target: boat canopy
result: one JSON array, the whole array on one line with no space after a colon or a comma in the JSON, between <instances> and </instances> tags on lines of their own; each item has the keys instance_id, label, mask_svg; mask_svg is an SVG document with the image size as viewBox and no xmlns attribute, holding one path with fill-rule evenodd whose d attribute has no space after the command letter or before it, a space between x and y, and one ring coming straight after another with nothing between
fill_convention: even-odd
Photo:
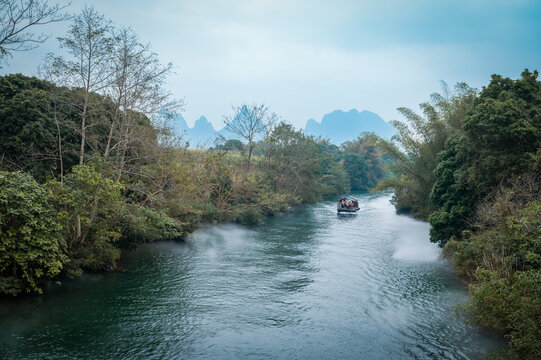
<instances>
[{"instance_id":1,"label":"boat canopy","mask_svg":"<svg viewBox=\"0 0 541 360\"><path fill-rule=\"evenodd\" d=\"M357 201L358 203L358 199L355 198L350 196L345 196L347 197L343 197L337 200L340 202L343 201Z\"/></svg>"}]
</instances>

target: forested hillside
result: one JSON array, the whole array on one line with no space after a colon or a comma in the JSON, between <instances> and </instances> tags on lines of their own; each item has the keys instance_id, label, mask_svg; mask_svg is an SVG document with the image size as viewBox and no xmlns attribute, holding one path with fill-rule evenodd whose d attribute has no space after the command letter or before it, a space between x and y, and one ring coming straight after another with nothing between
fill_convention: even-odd
<instances>
[{"instance_id":1,"label":"forested hillside","mask_svg":"<svg viewBox=\"0 0 541 360\"><path fill-rule=\"evenodd\" d=\"M399 109L407 121L393 123L399 132L396 142L381 141L383 146L397 160L392 166L395 176L381 183L379 188L392 187L395 191L394 202L397 210L430 221L430 239L444 247L444 254L452 258L459 274L469 281L472 303L467 309L476 322L490 329L503 332L510 340L509 356L534 359L541 357L541 233L541 193L539 183L541 176L541 83L538 79L538 72L525 70L517 81L494 74L488 85L478 92L464 84L457 84L453 93L444 86L443 94L432 94L430 102L421 104L422 116L407 108Z\"/></svg>"},{"instance_id":2,"label":"forested hillside","mask_svg":"<svg viewBox=\"0 0 541 360\"><path fill-rule=\"evenodd\" d=\"M168 124L184 103L173 98L163 85L173 69L171 63L163 66L147 44L142 44L132 29L115 26L92 8L85 7L81 14L74 17L68 33L58 41L67 51L65 58L49 54L39 69L40 78L14 74L0 77L0 277L0 293L14 295L30 292L41 292L50 281L79 275L84 271L105 271L114 269L122 250L133 248L137 243L163 239L180 239L197 228L201 222L219 222L228 221L251 224L261 221L264 217L325 196L347 192L351 188L365 190L375 185L383 175L381 155L374 136L366 134L342 148L308 137L281 120L264 105L239 105L228 118L227 130L242 140L226 139L214 149L203 151L187 149L187 143L173 135Z\"/></svg>"}]
</instances>

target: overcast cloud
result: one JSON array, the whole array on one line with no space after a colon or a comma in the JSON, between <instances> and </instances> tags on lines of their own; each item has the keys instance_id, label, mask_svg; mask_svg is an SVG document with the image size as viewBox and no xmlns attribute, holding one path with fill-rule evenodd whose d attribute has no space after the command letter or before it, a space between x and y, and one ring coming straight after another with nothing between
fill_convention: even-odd
<instances>
[{"instance_id":1,"label":"overcast cloud","mask_svg":"<svg viewBox=\"0 0 541 360\"><path fill-rule=\"evenodd\" d=\"M285 119L298 127L303 127L309 117L320 120L323 115L336 109L348 110L352 108L374 111L388 121L399 117L396 108L402 106L415 107L439 89L439 79L452 84L462 80L477 88L488 82L492 72L515 78L526 68L541 69L541 2L524 0L458 1L323 1L241 0L237 1L211 0L206 1L140 0L96 0L87 2L116 24L132 27L145 42L150 42L163 63L173 62L177 74L170 79L170 87L176 97L185 97L186 107L183 115L190 125L203 114L219 129L222 125L222 115L231 112L231 106L244 102L264 102ZM30 52L16 54L2 73L20 72L34 74L45 53L57 50L56 36L63 35L69 23L43 28L54 35L43 46ZM77 13L85 3L75 0L69 9Z\"/></svg>"}]
</instances>

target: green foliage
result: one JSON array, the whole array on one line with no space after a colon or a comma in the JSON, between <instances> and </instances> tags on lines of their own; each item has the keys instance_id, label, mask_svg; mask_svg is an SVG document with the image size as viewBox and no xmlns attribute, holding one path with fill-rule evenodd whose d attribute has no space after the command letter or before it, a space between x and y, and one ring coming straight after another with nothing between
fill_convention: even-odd
<instances>
[{"instance_id":1,"label":"green foliage","mask_svg":"<svg viewBox=\"0 0 541 360\"><path fill-rule=\"evenodd\" d=\"M511 216L508 221L508 237L510 240L506 247L506 251L511 257L510 262L512 267L518 270L541 269L541 202L530 203L515 216Z\"/></svg>"},{"instance_id":2,"label":"green foliage","mask_svg":"<svg viewBox=\"0 0 541 360\"><path fill-rule=\"evenodd\" d=\"M351 185L349 176L343 165L343 162L339 162L333 159L332 155L324 151L320 151L320 166L322 173L319 181L321 188L321 196L327 197L332 195L341 194L349 192Z\"/></svg>"},{"instance_id":3,"label":"green foliage","mask_svg":"<svg viewBox=\"0 0 541 360\"><path fill-rule=\"evenodd\" d=\"M480 269L475 273L479 282L470 286L471 300L471 305L467 308L476 322L489 329L504 332L509 340L510 351L509 355L516 359L539 359L541 355L541 310L541 269L518 272L510 278L500 276L498 272Z\"/></svg>"},{"instance_id":4,"label":"green foliage","mask_svg":"<svg viewBox=\"0 0 541 360\"><path fill-rule=\"evenodd\" d=\"M473 214L476 205L503 185L529 171L533 171L541 144L541 83L537 79L538 73L525 70L519 80L513 80L493 74L491 83L482 90L465 120L462 133L452 138L448 141L444 150L440 153L438 165L435 172L436 180L433 187L430 199L438 208L438 213L431 217L431 240L443 244L452 237L460 237L460 233L468 227L468 221Z\"/></svg>"},{"instance_id":5,"label":"green foliage","mask_svg":"<svg viewBox=\"0 0 541 360\"><path fill-rule=\"evenodd\" d=\"M438 210L432 213L428 219L431 225L430 234L431 241L439 243L442 247L450 239L460 237L463 230L468 228L466 223L467 219L471 217L475 208L474 198L471 189L462 181L458 178L462 175L461 168L464 163L464 159L459 155L462 138L460 135L454 135L447 142L444 149L439 153L438 160L438 164L434 172L436 179L430 194L430 199L433 204L437 206Z\"/></svg>"},{"instance_id":6,"label":"green foliage","mask_svg":"<svg viewBox=\"0 0 541 360\"><path fill-rule=\"evenodd\" d=\"M159 240L180 238L182 235L182 228L178 221L168 216L164 210L157 210L136 204L127 204L122 208L123 228L122 233L123 235L121 241L125 248L137 243Z\"/></svg>"},{"instance_id":7,"label":"green foliage","mask_svg":"<svg viewBox=\"0 0 541 360\"><path fill-rule=\"evenodd\" d=\"M347 173L349 178L352 190L366 190L374 185L374 184L367 179L367 175L369 171L368 167L364 159L361 155L354 153L346 153L344 157L344 169Z\"/></svg>"},{"instance_id":8,"label":"green foliage","mask_svg":"<svg viewBox=\"0 0 541 360\"><path fill-rule=\"evenodd\" d=\"M447 243L444 249L444 254L452 256L455 265L460 275L471 278L474 282L470 287L471 303L467 309L477 323L487 328L504 333L510 340L510 355L514 358L538 358L541 354L541 291L541 202L529 202L520 210L512 210L509 216L509 203L499 198L493 206L502 214L503 219L497 219L496 223L480 232L465 237L460 241L454 240ZM490 211L493 216L495 211Z\"/></svg>"},{"instance_id":9,"label":"green foliage","mask_svg":"<svg viewBox=\"0 0 541 360\"><path fill-rule=\"evenodd\" d=\"M444 248L444 253L453 257L456 268L460 275L472 278L473 274L478 267L508 273L519 271L541 268L541 202L537 188L528 186L524 189L524 182L517 182L512 188L503 190L497 197L486 206L481 206L476 215L477 221L475 227L483 229L473 234L468 231L464 233L461 240L454 240L447 243ZM530 189L534 189L534 194L520 194L521 191L526 192ZM535 196L538 200L532 200Z\"/></svg>"},{"instance_id":10,"label":"green foliage","mask_svg":"<svg viewBox=\"0 0 541 360\"><path fill-rule=\"evenodd\" d=\"M445 83L443 87L443 94L432 94L430 102L420 104L424 117L407 108L398 109L408 122L396 121L392 122L398 133L393 142L385 141L380 142L386 152L396 160L390 167L395 177L383 182L378 189L393 188L395 192L395 197L394 201L397 208L409 210L413 215L425 219L436 209L430 199L430 193L437 179L435 173L438 163L438 154L443 150L448 139L459 132L465 116L475 97L475 90L462 83L455 85L455 92L450 95Z\"/></svg>"},{"instance_id":11,"label":"green foliage","mask_svg":"<svg viewBox=\"0 0 541 360\"><path fill-rule=\"evenodd\" d=\"M280 123L273 130L267 139L267 161L264 165L264 171L269 173L271 179L273 179L273 187L276 192L288 194L288 202L292 204L316 201L322 194L322 187L318 180L319 177L322 173L321 165L319 161L319 147L312 139L307 137L300 131L295 130L290 124Z\"/></svg>"},{"instance_id":12,"label":"green foliage","mask_svg":"<svg viewBox=\"0 0 541 360\"><path fill-rule=\"evenodd\" d=\"M122 236L122 226L121 217L124 201L121 195L122 185L116 181L102 176L93 167L86 165L73 167L72 173L65 176L63 184L53 179L47 185L53 195L53 200L58 212L58 219L62 226L62 233L67 242L68 254L71 260L69 271L74 274L79 273L81 269L93 271L101 271L114 268L116 260L119 258L120 252L113 244Z\"/></svg>"},{"instance_id":13,"label":"green foliage","mask_svg":"<svg viewBox=\"0 0 541 360\"><path fill-rule=\"evenodd\" d=\"M243 143L239 140L235 139L229 139L222 145L216 145L215 150L233 151L237 151L244 152L245 148Z\"/></svg>"},{"instance_id":14,"label":"green foliage","mask_svg":"<svg viewBox=\"0 0 541 360\"><path fill-rule=\"evenodd\" d=\"M494 74L490 83L480 94L471 113L465 121L464 128L466 146L470 152L468 175L469 182L474 187L477 196L482 197L489 193L502 182L529 170L537 151L541 146L541 83L537 79L538 73L525 70L522 74L522 78L514 81Z\"/></svg>"},{"instance_id":15,"label":"green foliage","mask_svg":"<svg viewBox=\"0 0 541 360\"><path fill-rule=\"evenodd\" d=\"M373 133L363 133L354 141L349 141L342 145L344 152L344 162L343 166L349 177L352 190L361 190L365 191L375 187L378 183L385 175L383 167L382 152L379 143L381 139Z\"/></svg>"},{"instance_id":16,"label":"green foliage","mask_svg":"<svg viewBox=\"0 0 541 360\"><path fill-rule=\"evenodd\" d=\"M59 158L58 141L59 131L62 138L73 139L77 137L72 127L70 127L71 122L64 118L71 116L67 108L58 104L61 97L66 97L66 93L60 94L61 89L57 89L54 85L45 81L17 74L0 77L0 138L0 167L9 170L24 170L40 181L53 178L59 171ZM63 157L66 167L70 167L75 164L76 158L72 153L76 148L76 144L65 146ZM63 113L55 110L63 107ZM55 116L59 123L57 128Z\"/></svg>"},{"instance_id":17,"label":"green foliage","mask_svg":"<svg viewBox=\"0 0 541 360\"><path fill-rule=\"evenodd\" d=\"M60 226L56 219L54 208L49 203L50 197L48 193L28 175L20 172L0 172L0 294L7 294L16 295L27 292L35 292L42 293L43 286L46 281L54 279L60 274L67 259L64 253L65 245L60 235Z\"/></svg>"}]
</instances>

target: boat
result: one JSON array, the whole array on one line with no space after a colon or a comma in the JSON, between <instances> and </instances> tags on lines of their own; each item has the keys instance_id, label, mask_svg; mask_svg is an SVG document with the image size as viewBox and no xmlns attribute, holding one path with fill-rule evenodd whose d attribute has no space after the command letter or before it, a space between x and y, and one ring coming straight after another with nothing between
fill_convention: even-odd
<instances>
[{"instance_id":1,"label":"boat","mask_svg":"<svg viewBox=\"0 0 541 360\"><path fill-rule=\"evenodd\" d=\"M359 204L357 199L347 196L349 197L345 197L338 199L337 204L337 212L340 213L354 213L360 210L359 205Z\"/></svg>"}]
</instances>

